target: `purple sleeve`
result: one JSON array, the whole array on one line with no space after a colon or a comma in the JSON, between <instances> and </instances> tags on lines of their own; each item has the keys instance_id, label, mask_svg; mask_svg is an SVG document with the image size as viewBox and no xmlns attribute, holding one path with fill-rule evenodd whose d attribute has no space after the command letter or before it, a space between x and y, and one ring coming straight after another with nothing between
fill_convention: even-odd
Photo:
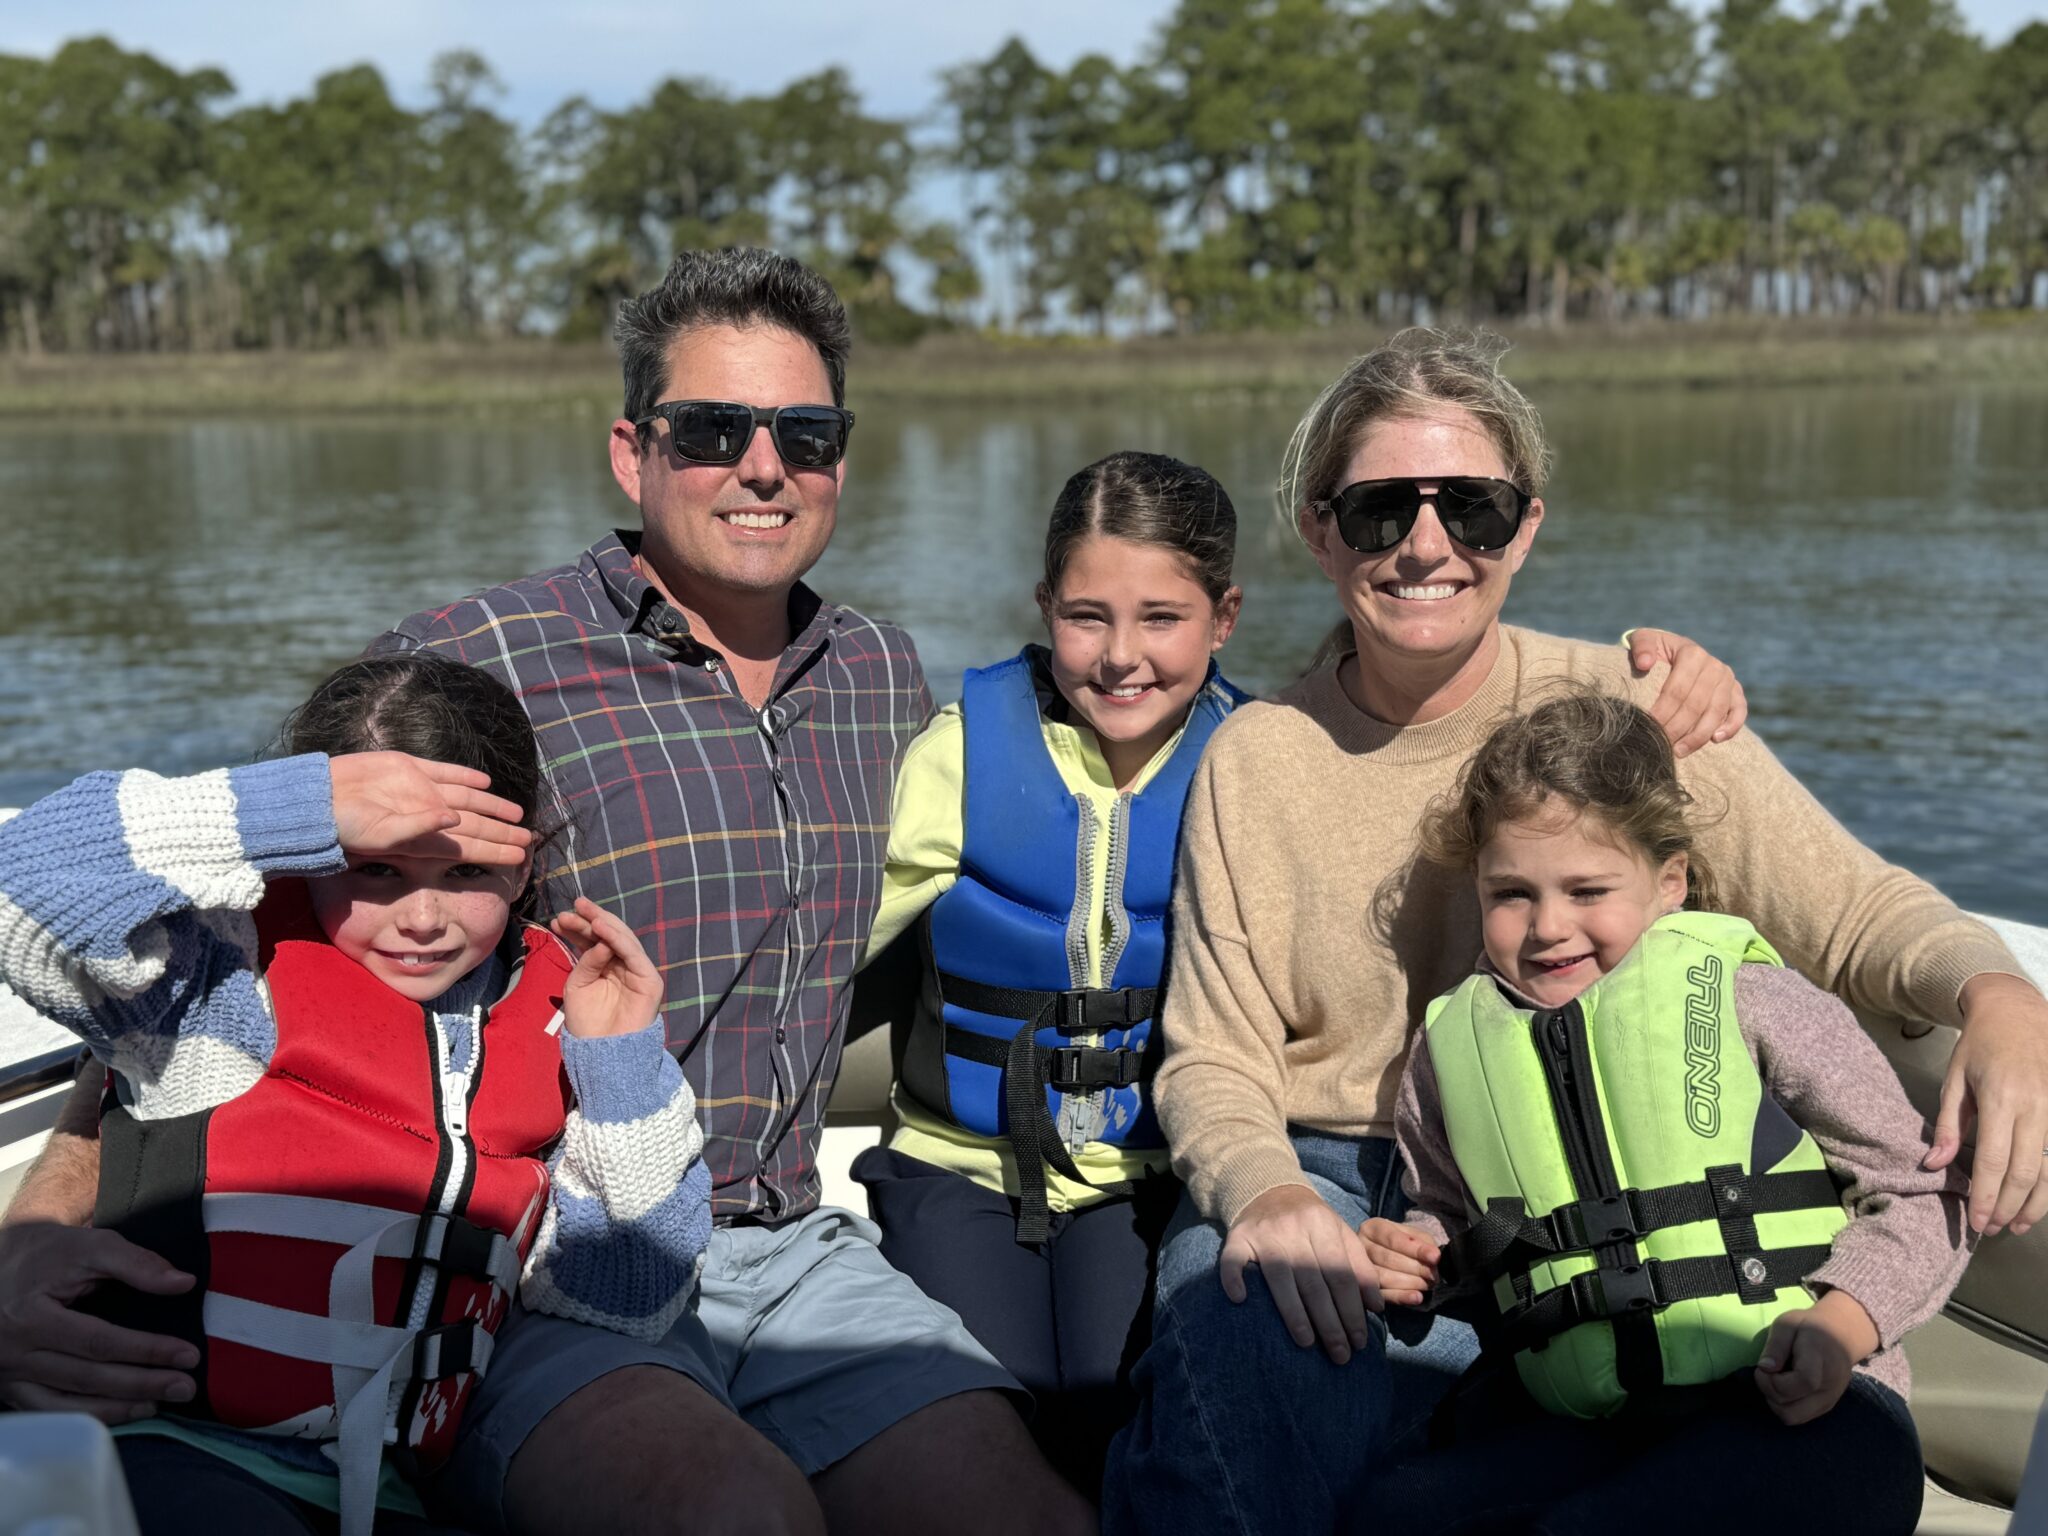
<instances>
[{"instance_id":1,"label":"purple sleeve","mask_svg":"<svg viewBox=\"0 0 2048 1536\"><path fill-rule=\"evenodd\" d=\"M1404 1164L1402 1187L1411 1205L1403 1221L1428 1235L1440 1248L1467 1226L1462 1183L1444 1126L1439 1092L1424 1032L1415 1032L1397 1094L1395 1116L1397 1145Z\"/></svg>"},{"instance_id":2,"label":"purple sleeve","mask_svg":"<svg viewBox=\"0 0 2048 1536\"><path fill-rule=\"evenodd\" d=\"M1815 1142L1843 1189L1851 1221L1837 1236L1831 1258L1810 1279L1816 1287L1840 1288L1864 1305L1886 1350L1939 1311L1959 1281L1975 1242L1963 1215L1966 1179L1957 1168L1928 1172L1920 1164L1931 1144L1930 1127L1908 1100L1892 1068L1843 1002L1789 969L1748 963L1738 970L1735 1002L1744 1037L1757 1061L1766 1089Z\"/></svg>"}]
</instances>

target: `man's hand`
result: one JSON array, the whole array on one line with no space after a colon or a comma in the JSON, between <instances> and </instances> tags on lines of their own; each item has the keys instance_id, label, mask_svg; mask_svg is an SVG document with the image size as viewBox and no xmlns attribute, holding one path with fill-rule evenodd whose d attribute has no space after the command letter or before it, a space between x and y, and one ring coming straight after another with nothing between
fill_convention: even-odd
<instances>
[{"instance_id":1,"label":"man's hand","mask_svg":"<svg viewBox=\"0 0 2048 1536\"><path fill-rule=\"evenodd\" d=\"M1630 660L1638 675L1646 674L1659 662L1669 662L1670 671L1650 711L1673 742L1674 755L1680 759L1705 744L1728 740L1740 731L1747 718L1746 694L1731 668L1688 638L1653 628L1638 628L1630 635Z\"/></svg>"},{"instance_id":2,"label":"man's hand","mask_svg":"<svg viewBox=\"0 0 2048 1536\"><path fill-rule=\"evenodd\" d=\"M1417 1228L1375 1217L1364 1222L1358 1231L1368 1254L1376 1268L1378 1284L1384 1303L1396 1305L1421 1305L1428 1290L1437 1283L1440 1251L1432 1240Z\"/></svg>"},{"instance_id":3,"label":"man's hand","mask_svg":"<svg viewBox=\"0 0 2048 1536\"><path fill-rule=\"evenodd\" d=\"M385 855L466 861L485 865L516 866L526 858L534 834L520 824L523 813L514 802L488 793L489 776L476 770L391 751L340 755L329 760L339 845L348 853L366 856Z\"/></svg>"},{"instance_id":4,"label":"man's hand","mask_svg":"<svg viewBox=\"0 0 2048 1536\"><path fill-rule=\"evenodd\" d=\"M1862 1305L1844 1291L1830 1290L1812 1307L1787 1312L1775 1319L1753 1377L1772 1412L1786 1425L1803 1424L1830 1412L1847 1389L1855 1364L1876 1351L1880 1340L1875 1326Z\"/></svg>"},{"instance_id":5,"label":"man's hand","mask_svg":"<svg viewBox=\"0 0 2048 1536\"><path fill-rule=\"evenodd\" d=\"M187 1372L198 1365L197 1349L183 1340L133 1331L71 1309L73 1303L102 1282L118 1282L151 1294L170 1295L188 1291L194 1280L159 1256L111 1232L29 1220L0 1227L0 1404L19 1410L86 1413L113 1425L151 1416L157 1401L189 1402L196 1388Z\"/></svg>"},{"instance_id":6,"label":"man's hand","mask_svg":"<svg viewBox=\"0 0 2048 1536\"><path fill-rule=\"evenodd\" d=\"M578 897L573 911L557 915L550 927L579 957L563 988L564 1024L578 1038L601 1038L634 1033L654 1023L663 999L663 983L633 931L621 919L587 898Z\"/></svg>"},{"instance_id":7,"label":"man's hand","mask_svg":"<svg viewBox=\"0 0 2048 1536\"><path fill-rule=\"evenodd\" d=\"M1230 1300L1241 1303L1247 1297L1244 1268L1257 1263L1282 1320L1295 1342L1305 1348L1319 1342L1334 1363L1344 1364L1370 1340L1366 1314L1383 1310L1375 1266L1362 1240L1311 1187L1286 1184L1264 1192L1248 1204L1228 1232L1219 1261L1219 1279Z\"/></svg>"},{"instance_id":8,"label":"man's hand","mask_svg":"<svg viewBox=\"0 0 2048 1536\"><path fill-rule=\"evenodd\" d=\"M1923 1163L1930 1170L1945 1167L1958 1155L1965 1126L1974 1119L1976 1131L1969 1200L1971 1228L1990 1235L2009 1227L2017 1234L2026 1232L2048 1212L2048 1178L2043 1178L2043 1149L2048 1143L2048 999L2022 977L1987 972L1972 978L1962 989L1963 1029L1944 1078L1933 1146Z\"/></svg>"}]
</instances>

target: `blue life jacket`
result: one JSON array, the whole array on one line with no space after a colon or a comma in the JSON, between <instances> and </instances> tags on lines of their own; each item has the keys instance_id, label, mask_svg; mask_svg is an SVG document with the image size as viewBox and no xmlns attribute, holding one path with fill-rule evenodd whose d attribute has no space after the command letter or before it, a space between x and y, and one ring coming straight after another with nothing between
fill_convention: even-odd
<instances>
[{"instance_id":1,"label":"blue life jacket","mask_svg":"<svg viewBox=\"0 0 2048 1536\"><path fill-rule=\"evenodd\" d=\"M965 739L964 824L959 878L929 909L923 927L929 959L924 1001L906 1047L902 1081L911 1096L950 1122L982 1136L1008 1138L1017 1151L1027 1218L1043 1219L1044 1164L1079 1179L1068 1152L1090 1141L1131 1148L1158 1147L1163 1140L1144 1088L1160 1055L1153 1025L1167 957L1166 923L1183 808L1195 766L1217 724L1246 697L1211 667L1174 751L1140 793L1120 795L1108 826L1101 825L1089 800L1069 792L1044 742L1040 703L1056 700L1042 647L1032 646L1004 663L966 673L962 704ZM1107 987L1088 987L1088 930L1106 907L1112 931L1101 960ZM1094 839L1110 838L1109 892L1103 902L1080 884L1093 867ZM1020 1241L1035 1241L1036 1220L1020 1221Z\"/></svg>"}]
</instances>

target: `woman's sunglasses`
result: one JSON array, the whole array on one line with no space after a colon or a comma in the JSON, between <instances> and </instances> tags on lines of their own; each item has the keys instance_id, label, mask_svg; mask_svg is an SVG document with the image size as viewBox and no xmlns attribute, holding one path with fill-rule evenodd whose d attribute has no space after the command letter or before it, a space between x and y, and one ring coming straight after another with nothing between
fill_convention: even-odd
<instances>
[{"instance_id":1,"label":"woman's sunglasses","mask_svg":"<svg viewBox=\"0 0 2048 1536\"><path fill-rule=\"evenodd\" d=\"M850 411L828 405L790 405L766 410L739 402L691 400L660 403L632 424L642 431L658 418L667 421L675 453L688 462L718 465L734 463L744 455L756 429L766 426L780 456L791 467L809 469L833 467L843 459L855 418Z\"/></svg>"},{"instance_id":2,"label":"woman's sunglasses","mask_svg":"<svg viewBox=\"0 0 2048 1536\"><path fill-rule=\"evenodd\" d=\"M1534 498L1508 481L1479 477L1450 477L1438 479L1397 478L1360 481L1344 487L1328 500L1312 504L1316 511L1334 513L1342 542L1359 554L1382 553L1400 544L1413 528L1425 500L1433 502L1438 519L1449 537L1475 552L1501 549L1512 541ZM1421 485L1435 485L1434 492L1425 497Z\"/></svg>"}]
</instances>

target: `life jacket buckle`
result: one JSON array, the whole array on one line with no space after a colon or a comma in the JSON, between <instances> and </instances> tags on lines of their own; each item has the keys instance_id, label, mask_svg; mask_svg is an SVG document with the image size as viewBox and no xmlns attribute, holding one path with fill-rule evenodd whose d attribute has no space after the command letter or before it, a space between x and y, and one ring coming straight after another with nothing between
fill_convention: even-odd
<instances>
[{"instance_id":1,"label":"life jacket buckle","mask_svg":"<svg viewBox=\"0 0 2048 1536\"><path fill-rule=\"evenodd\" d=\"M490 1280L495 1234L457 1215L436 1219L445 1223L437 1256L429 1258L451 1273L475 1279Z\"/></svg>"},{"instance_id":2,"label":"life jacket buckle","mask_svg":"<svg viewBox=\"0 0 2048 1536\"><path fill-rule=\"evenodd\" d=\"M1585 1318L1609 1319L1628 1313L1647 1311L1658 1306L1653 1260L1645 1263L1603 1267L1574 1276L1570 1282L1580 1314Z\"/></svg>"},{"instance_id":3,"label":"life jacket buckle","mask_svg":"<svg viewBox=\"0 0 2048 1536\"><path fill-rule=\"evenodd\" d=\"M1134 990L1129 988L1076 988L1054 993L1052 1028L1064 1034L1130 1025L1146 1016L1141 1013L1134 1014Z\"/></svg>"},{"instance_id":4,"label":"life jacket buckle","mask_svg":"<svg viewBox=\"0 0 2048 1536\"><path fill-rule=\"evenodd\" d=\"M1053 994L1052 1027L1064 1035L1081 1032L1091 1027L1088 1019L1090 998L1094 995L1094 989L1080 988L1061 991Z\"/></svg>"},{"instance_id":5,"label":"life jacket buckle","mask_svg":"<svg viewBox=\"0 0 2048 1536\"><path fill-rule=\"evenodd\" d=\"M419 1380L438 1380L472 1371L477 1354L478 1327L475 1318L466 1318L458 1322L440 1327L422 1330L415 1340L413 1350L413 1377Z\"/></svg>"},{"instance_id":6,"label":"life jacket buckle","mask_svg":"<svg viewBox=\"0 0 2048 1536\"><path fill-rule=\"evenodd\" d=\"M1557 1208L1549 1219L1560 1251L1589 1249L1599 1245L1637 1239L1647 1234L1627 1191L1613 1196L1588 1198Z\"/></svg>"},{"instance_id":7,"label":"life jacket buckle","mask_svg":"<svg viewBox=\"0 0 2048 1536\"><path fill-rule=\"evenodd\" d=\"M1107 1050L1089 1047L1053 1047L1048 1053L1048 1085L1063 1093L1087 1090L1129 1087L1141 1081L1144 1059L1142 1051L1130 1049Z\"/></svg>"}]
</instances>

